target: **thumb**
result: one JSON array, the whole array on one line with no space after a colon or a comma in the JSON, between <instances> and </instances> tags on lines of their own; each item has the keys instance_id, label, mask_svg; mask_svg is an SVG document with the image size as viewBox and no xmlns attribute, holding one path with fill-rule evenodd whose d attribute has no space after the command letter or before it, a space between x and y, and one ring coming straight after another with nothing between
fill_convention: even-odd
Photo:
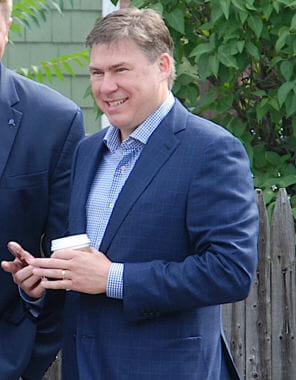
<instances>
[{"instance_id":1,"label":"thumb","mask_svg":"<svg viewBox=\"0 0 296 380\"><path fill-rule=\"evenodd\" d=\"M7 244L8 249L13 256L17 258L24 264L28 264L28 263L33 257L29 252L25 251L19 243L12 241Z\"/></svg>"},{"instance_id":2,"label":"thumb","mask_svg":"<svg viewBox=\"0 0 296 380\"><path fill-rule=\"evenodd\" d=\"M14 262L2 261L1 264L2 269L7 272L14 274L19 268L19 266L13 261Z\"/></svg>"}]
</instances>

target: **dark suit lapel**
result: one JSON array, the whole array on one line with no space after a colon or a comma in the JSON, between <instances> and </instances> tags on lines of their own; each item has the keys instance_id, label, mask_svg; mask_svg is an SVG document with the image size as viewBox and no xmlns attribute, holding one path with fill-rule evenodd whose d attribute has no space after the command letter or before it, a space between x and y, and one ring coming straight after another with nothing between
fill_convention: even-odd
<instances>
[{"instance_id":1,"label":"dark suit lapel","mask_svg":"<svg viewBox=\"0 0 296 380\"><path fill-rule=\"evenodd\" d=\"M19 98L16 90L14 81L12 76L13 74L0 64L1 73L0 76L0 128L1 132L0 153L0 180L2 176L7 163L8 158L14 142L16 136L19 129L22 117L22 113L14 108L15 104L19 103Z\"/></svg>"},{"instance_id":2,"label":"dark suit lapel","mask_svg":"<svg viewBox=\"0 0 296 380\"><path fill-rule=\"evenodd\" d=\"M92 183L104 151L106 149L102 138L97 138L94 135L94 140L91 145L87 144L87 151L80 155L75 168L76 178L74 181L75 186L72 187L71 198L71 203L69 219L71 234L80 233L85 233L86 229L86 204Z\"/></svg>"},{"instance_id":3,"label":"dark suit lapel","mask_svg":"<svg viewBox=\"0 0 296 380\"><path fill-rule=\"evenodd\" d=\"M178 103L169 114L162 122L152 135L143 150L134 168L126 182L117 200L103 238L100 250L106 253L110 245L115 234L136 201L149 184L176 149L179 144L179 139L175 136L179 130L184 129L188 113L183 106Z\"/></svg>"}]
</instances>

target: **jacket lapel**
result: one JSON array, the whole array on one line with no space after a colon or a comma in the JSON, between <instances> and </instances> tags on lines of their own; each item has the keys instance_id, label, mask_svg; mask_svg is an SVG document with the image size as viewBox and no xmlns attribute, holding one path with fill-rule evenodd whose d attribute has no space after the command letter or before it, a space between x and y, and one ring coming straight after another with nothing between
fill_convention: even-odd
<instances>
[{"instance_id":1,"label":"jacket lapel","mask_svg":"<svg viewBox=\"0 0 296 380\"><path fill-rule=\"evenodd\" d=\"M87 145L87 151L80 154L78 151L79 158L76 164L76 168L75 172L79 174L79 179L72 178L76 184L74 187L75 191L71 191L71 203L69 219L70 230L72 234L85 233L86 229L86 204L92 183L104 151L105 149L105 145L102 138L96 138L99 136L94 136L94 140L91 145L92 146ZM77 205L81 205L78 208Z\"/></svg>"},{"instance_id":2,"label":"jacket lapel","mask_svg":"<svg viewBox=\"0 0 296 380\"><path fill-rule=\"evenodd\" d=\"M12 73L8 70L0 63L0 127L1 131L0 154L0 180L2 176L7 163L8 158L11 150L13 146L14 140L19 129L23 113L13 108L20 101L16 90L15 85L13 78Z\"/></svg>"},{"instance_id":3,"label":"jacket lapel","mask_svg":"<svg viewBox=\"0 0 296 380\"><path fill-rule=\"evenodd\" d=\"M106 253L118 229L134 204L149 184L176 149L180 142L176 135L181 130L185 128L188 113L182 105L178 101L166 118L162 122L152 135L143 150L134 168L121 191L114 208L103 238L100 248L101 251Z\"/></svg>"}]
</instances>

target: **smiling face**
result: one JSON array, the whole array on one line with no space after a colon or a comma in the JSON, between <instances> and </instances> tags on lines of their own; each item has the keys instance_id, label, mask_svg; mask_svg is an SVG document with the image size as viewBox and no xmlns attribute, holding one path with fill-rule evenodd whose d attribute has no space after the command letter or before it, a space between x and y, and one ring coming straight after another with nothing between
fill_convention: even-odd
<instances>
[{"instance_id":1,"label":"smiling face","mask_svg":"<svg viewBox=\"0 0 296 380\"><path fill-rule=\"evenodd\" d=\"M4 12L4 5L0 3L0 60L1 60L4 53L4 50L6 45L8 41L8 35L9 27L11 23L11 19L8 19L6 12Z\"/></svg>"},{"instance_id":2,"label":"smiling face","mask_svg":"<svg viewBox=\"0 0 296 380\"><path fill-rule=\"evenodd\" d=\"M119 128L122 140L126 139L131 132L135 129L152 113L164 102L168 94L168 80L171 69L171 60L168 54L162 54L155 62L150 63L146 56L131 39L126 39L110 44L93 44L90 56L90 70L92 89L94 96L98 106L107 116L111 124Z\"/></svg>"}]
</instances>

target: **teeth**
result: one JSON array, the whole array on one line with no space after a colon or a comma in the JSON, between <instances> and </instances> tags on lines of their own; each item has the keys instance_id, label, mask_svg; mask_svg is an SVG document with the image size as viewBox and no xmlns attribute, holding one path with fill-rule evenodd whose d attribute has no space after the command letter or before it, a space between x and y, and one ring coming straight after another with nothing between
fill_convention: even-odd
<instances>
[{"instance_id":1,"label":"teeth","mask_svg":"<svg viewBox=\"0 0 296 380\"><path fill-rule=\"evenodd\" d=\"M118 100L120 101L109 102L109 105L112 107L117 106L124 103L125 100Z\"/></svg>"}]
</instances>

